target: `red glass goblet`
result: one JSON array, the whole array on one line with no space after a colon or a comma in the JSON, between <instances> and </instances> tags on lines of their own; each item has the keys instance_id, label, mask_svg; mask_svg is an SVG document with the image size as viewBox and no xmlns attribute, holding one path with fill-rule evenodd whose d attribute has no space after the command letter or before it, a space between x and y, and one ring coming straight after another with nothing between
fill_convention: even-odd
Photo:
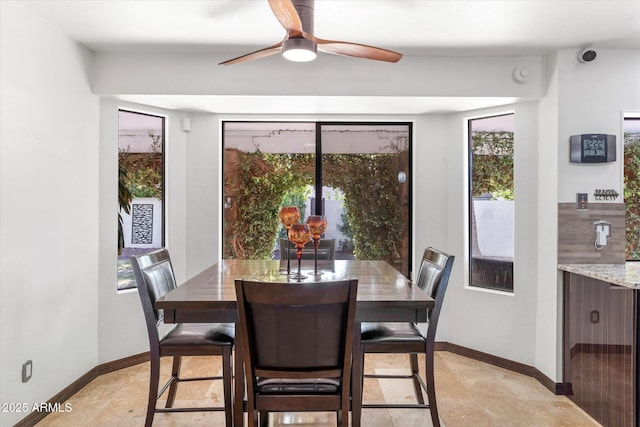
<instances>
[{"instance_id":1,"label":"red glass goblet","mask_svg":"<svg viewBox=\"0 0 640 427\"><path fill-rule=\"evenodd\" d=\"M296 247L296 251L298 262L298 271L295 277L298 281L305 277L301 275L301 258L305 244L309 242L312 237L309 225L307 224L294 224L290 226L288 233L289 240L294 243Z\"/></svg>"},{"instance_id":2,"label":"red glass goblet","mask_svg":"<svg viewBox=\"0 0 640 427\"><path fill-rule=\"evenodd\" d=\"M284 225L288 235L289 228L294 224L299 222L300 218L299 208L295 206L285 206L281 208L279 214L279 218L280 222ZM290 260L288 244L287 245L287 268L286 275L290 274Z\"/></svg>"},{"instance_id":3,"label":"red glass goblet","mask_svg":"<svg viewBox=\"0 0 640 427\"><path fill-rule=\"evenodd\" d=\"M319 215L312 215L308 217L307 222L310 228L314 244L314 274L318 275L319 273L317 266L317 258L318 246L321 235L326 231L327 227L327 221L325 216Z\"/></svg>"}]
</instances>

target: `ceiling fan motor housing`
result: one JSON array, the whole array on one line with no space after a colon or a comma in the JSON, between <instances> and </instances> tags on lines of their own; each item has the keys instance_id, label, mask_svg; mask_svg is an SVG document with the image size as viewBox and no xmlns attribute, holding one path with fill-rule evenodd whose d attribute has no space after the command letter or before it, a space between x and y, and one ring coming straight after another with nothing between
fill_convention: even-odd
<instances>
[{"instance_id":1,"label":"ceiling fan motor housing","mask_svg":"<svg viewBox=\"0 0 640 427\"><path fill-rule=\"evenodd\" d=\"M317 44L312 40L301 37L292 37L283 41L283 52L288 59L296 61L306 61L315 58L317 51ZM309 34L313 34L314 28L314 0L291 0L299 17L301 22L303 31ZM305 55L303 59L294 59L287 56L287 52L291 52L292 50L313 52L311 55Z\"/></svg>"},{"instance_id":2,"label":"ceiling fan motor housing","mask_svg":"<svg viewBox=\"0 0 640 427\"><path fill-rule=\"evenodd\" d=\"M314 0L293 0L292 2L301 21L303 30L310 34L314 34Z\"/></svg>"}]
</instances>

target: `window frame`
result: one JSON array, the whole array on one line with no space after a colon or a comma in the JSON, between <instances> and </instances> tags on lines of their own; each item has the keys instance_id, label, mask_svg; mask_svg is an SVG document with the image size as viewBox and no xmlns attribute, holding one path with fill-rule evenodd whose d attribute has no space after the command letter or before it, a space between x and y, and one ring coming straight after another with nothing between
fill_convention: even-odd
<instances>
[{"instance_id":1,"label":"window frame","mask_svg":"<svg viewBox=\"0 0 640 427\"><path fill-rule=\"evenodd\" d=\"M408 200L408 222L407 226L408 240L407 263L407 277L411 277L413 266L413 244L414 240L413 231L413 172L412 168L413 154L413 122L409 121L394 121L390 120L376 121L336 121L304 120L300 121L283 119L279 120L236 120L230 119L221 121L222 135L221 154L222 172L222 176L225 176L224 164L225 144L225 124L230 123L290 123L294 122L311 124L315 124L315 154L316 168L315 187L316 191L315 196L315 200L322 200L322 130L323 126L406 126L408 136L407 147L408 155L406 177L408 185L408 193L410 196ZM314 214L320 214L321 210L320 203L314 206L315 210ZM224 219L221 223L221 236L225 236L224 229ZM222 245L225 243L222 237L220 245L220 253L224 253ZM224 207L226 195L222 194L222 206ZM221 213L222 219L225 213ZM225 193L223 188L221 193Z\"/></svg>"},{"instance_id":2,"label":"window frame","mask_svg":"<svg viewBox=\"0 0 640 427\"><path fill-rule=\"evenodd\" d=\"M159 247L164 247L166 242L166 213L167 209L166 204L166 198L167 188L166 184L167 168L166 148L167 128L167 117L162 115L122 108L118 108L118 114L122 113L133 114L150 117L160 120L160 127L161 132L160 139L160 146L162 163L161 172L161 187L160 212L161 216L160 235L160 240ZM118 266L116 288L118 292L123 291L129 291L136 288L135 280L133 278L133 272L130 265L129 266L131 277L128 284L120 286L120 269ZM120 166L120 147L118 143L118 170ZM120 121L118 124L118 137L120 137L121 128ZM155 246L148 251L156 250ZM119 205L118 212L121 212ZM132 195L132 203L134 197ZM122 257L118 254L118 258ZM133 203L129 206L132 207Z\"/></svg>"},{"instance_id":3,"label":"window frame","mask_svg":"<svg viewBox=\"0 0 640 427\"><path fill-rule=\"evenodd\" d=\"M473 122L479 120L501 117L512 116L515 120L515 112L511 112L489 113L482 115L466 118L467 132L467 139L466 143L467 149L467 225L468 232L467 253L468 276L467 287L470 289L495 292L512 296L515 292L514 273L515 257L510 260L504 260L499 257L488 258L487 268L497 271L504 275L510 276L510 284L506 286L493 286L474 283L474 241L477 245L477 219L475 215L473 189L473 174ZM513 156L512 178L513 182L512 186L514 206L514 219L513 232L515 235L515 128L513 131ZM476 230L475 242L474 240L474 227Z\"/></svg>"}]
</instances>

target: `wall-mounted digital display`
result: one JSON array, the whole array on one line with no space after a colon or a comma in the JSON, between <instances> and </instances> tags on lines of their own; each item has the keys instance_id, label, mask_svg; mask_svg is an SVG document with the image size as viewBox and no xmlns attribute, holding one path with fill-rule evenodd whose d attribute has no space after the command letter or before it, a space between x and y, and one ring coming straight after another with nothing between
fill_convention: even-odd
<instances>
[{"instance_id":1,"label":"wall-mounted digital display","mask_svg":"<svg viewBox=\"0 0 640 427\"><path fill-rule=\"evenodd\" d=\"M580 135L574 135L570 137L570 161L574 163L599 163L612 162L616 160L616 136L605 134L584 134Z\"/></svg>"}]
</instances>

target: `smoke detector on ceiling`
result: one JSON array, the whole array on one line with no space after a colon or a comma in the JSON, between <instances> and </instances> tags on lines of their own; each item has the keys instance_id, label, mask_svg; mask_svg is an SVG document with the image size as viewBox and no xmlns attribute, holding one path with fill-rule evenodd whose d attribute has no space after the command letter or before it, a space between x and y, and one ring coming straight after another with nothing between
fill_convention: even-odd
<instances>
[{"instance_id":1,"label":"smoke detector on ceiling","mask_svg":"<svg viewBox=\"0 0 640 427\"><path fill-rule=\"evenodd\" d=\"M527 82L530 78L530 73L528 69L521 67L516 67L513 71L512 75L514 80L519 83L523 83Z\"/></svg>"}]
</instances>

